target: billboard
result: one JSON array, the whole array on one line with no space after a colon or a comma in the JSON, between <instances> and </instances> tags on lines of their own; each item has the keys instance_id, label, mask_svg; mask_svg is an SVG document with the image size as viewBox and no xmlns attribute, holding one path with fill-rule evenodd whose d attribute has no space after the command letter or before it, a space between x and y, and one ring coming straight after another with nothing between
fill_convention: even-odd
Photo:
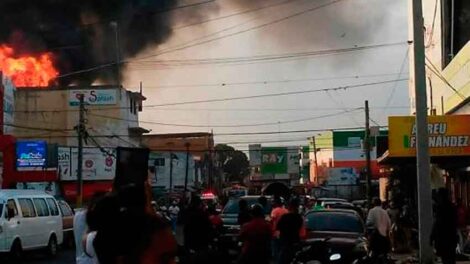
<instances>
[{"instance_id":1,"label":"billboard","mask_svg":"<svg viewBox=\"0 0 470 264\"><path fill-rule=\"evenodd\" d=\"M449 115L445 116L428 116L429 150L430 156L465 156L470 155L470 125L470 115ZM393 117L389 117L389 153L390 157L409 157L416 156L416 125L414 116L397 116Z\"/></svg>"},{"instance_id":2,"label":"billboard","mask_svg":"<svg viewBox=\"0 0 470 264\"><path fill-rule=\"evenodd\" d=\"M16 144L16 165L17 169L22 170L35 169L40 168L44 168L46 164L47 148L47 143L44 141L18 141Z\"/></svg>"},{"instance_id":3,"label":"billboard","mask_svg":"<svg viewBox=\"0 0 470 264\"><path fill-rule=\"evenodd\" d=\"M184 152L151 152L149 158L149 167L154 167L155 171L153 177L150 177L150 181L152 186L157 187L164 187L168 189L170 181L170 176L172 177L172 181L173 187L184 186L185 177L186 173L186 158L187 154ZM190 153L189 157L188 168L188 186L195 186L195 163L194 158ZM171 159L172 165L169 164Z\"/></svg>"},{"instance_id":4,"label":"billboard","mask_svg":"<svg viewBox=\"0 0 470 264\"><path fill-rule=\"evenodd\" d=\"M69 106L79 106L79 95L84 95L84 103L88 105L113 105L117 103L117 89L99 89L95 90L92 89L88 90L69 90Z\"/></svg>"},{"instance_id":5,"label":"billboard","mask_svg":"<svg viewBox=\"0 0 470 264\"><path fill-rule=\"evenodd\" d=\"M83 162L82 170L83 180L113 180L116 173L116 150L111 148L105 148L104 152L98 148L83 148ZM73 181L77 180L78 156L78 148L74 147L58 147L58 171L60 180L65 181Z\"/></svg>"}]
</instances>

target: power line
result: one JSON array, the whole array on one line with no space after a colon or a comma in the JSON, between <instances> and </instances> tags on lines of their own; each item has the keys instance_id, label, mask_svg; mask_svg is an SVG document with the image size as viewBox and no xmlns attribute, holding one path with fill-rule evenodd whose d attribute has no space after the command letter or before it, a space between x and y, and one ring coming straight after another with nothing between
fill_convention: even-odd
<instances>
[{"instance_id":1,"label":"power line","mask_svg":"<svg viewBox=\"0 0 470 264\"><path fill-rule=\"evenodd\" d=\"M176 48L169 50L164 51L151 55L144 56L133 60L141 60L153 57L155 57L172 52L178 51L197 46L209 43L241 34L249 32L256 30L275 24L279 23L292 18L298 16L329 6L345 0L335 0L328 3L324 4L298 12L292 14L288 16L265 23L246 29L235 32L218 37L206 40ZM131 62L128 60L126 61L111 62L109 63L100 65L86 69L76 71L64 74L57 76L57 78L61 78L70 76L89 72L106 68L112 66L116 64L121 64Z\"/></svg>"},{"instance_id":2,"label":"power line","mask_svg":"<svg viewBox=\"0 0 470 264\"><path fill-rule=\"evenodd\" d=\"M408 46L403 60L401 64L399 72L397 76L397 79L400 79L401 77L401 75L404 70L406 62L408 57L409 51L409 46ZM398 83L399 82L395 82L393 85L392 91L391 92L387 99L386 104L386 106L389 106L392 100L396 90Z\"/></svg>"},{"instance_id":3,"label":"power line","mask_svg":"<svg viewBox=\"0 0 470 264\"><path fill-rule=\"evenodd\" d=\"M209 59L197 59L175 60L167 60L145 61L129 62L129 64L137 64L137 66L151 66L153 67L157 65L170 66L202 65L207 64L227 64L245 62L257 62L272 61L290 59L295 59L314 56L338 54L350 52L394 46L407 44L404 42L396 42L394 43L387 43L353 47L349 48L312 51L290 53L278 54L260 55L240 57L213 58ZM135 67L141 69L141 67Z\"/></svg>"},{"instance_id":4,"label":"power line","mask_svg":"<svg viewBox=\"0 0 470 264\"><path fill-rule=\"evenodd\" d=\"M348 113L362 109L363 108L355 108L357 109L352 109L345 111L335 113L312 117L292 120L287 121L283 121L263 123L245 124L221 125L204 125L186 124L182 124L166 123L150 121L139 121L139 123L149 124L153 124L166 126L185 127L206 127L221 128L244 127L270 126L273 125L285 124L296 123L301 122L330 117L337 116L343 114ZM93 114L89 113L88 115L102 118L132 122L136 120L118 118L120 117L115 117L103 115Z\"/></svg>"},{"instance_id":5,"label":"power line","mask_svg":"<svg viewBox=\"0 0 470 264\"><path fill-rule=\"evenodd\" d=\"M330 80L355 79L368 78L388 76L394 76L398 73L384 73L382 74L356 75L344 76L336 76L313 78L287 79L288 80L274 80L254 81L232 82L211 83L193 84L172 84L152 86L145 86L145 88L172 89L170 88L181 88L204 87L225 87L232 86L253 85L260 84L264 85L271 84L290 83L303 82L317 81Z\"/></svg>"},{"instance_id":6,"label":"power line","mask_svg":"<svg viewBox=\"0 0 470 264\"><path fill-rule=\"evenodd\" d=\"M462 100L464 100L466 99L464 95L463 95L454 87L448 81L442 74L440 74L438 69L437 68L427 56L425 56L425 57L428 62L426 65L431 72L432 72L440 79L450 88L459 96L460 96Z\"/></svg>"},{"instance_id":7,"label":"power line","mask_svg":"<svg viewBox=\"0 0 470 264\"><path fill-rule=\"evenodd\" d=\"M308 90L287 92L266 94L255 95L247 96L233 97L213 99L204 100L200 100L181 102L168 103L162 104L151 105L143 106L148 108L153 107L171 106L191 104L209 103L218 102L232 101L237 100L254 99L259 98L273 97L293 95L313 93L320 92L334 91L339 90L345 90L349 89L375 85L380 84L390 83L400 81L405 81L409 79L407 78L403 79L391 80L384 81L367 83L352 85L341 86L332 88L328 88Z\"/></svg>"}]
</instances>

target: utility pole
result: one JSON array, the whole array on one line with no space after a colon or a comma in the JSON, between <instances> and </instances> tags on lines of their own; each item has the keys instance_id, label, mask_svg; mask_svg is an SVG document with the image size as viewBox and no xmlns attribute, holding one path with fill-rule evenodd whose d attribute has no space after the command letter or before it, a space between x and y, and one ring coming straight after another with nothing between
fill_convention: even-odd
<instances>
[{"instance_id":1,"label":"utility pole","mask_svg":"<svg viewBox=\"0 0 470 264\"><path fill-rule=\"evenodd\" d=\"M173 152L171 151L169 152L170 156L170 169L169 186L169 193L172 193L173 181Z\"/></svg>"},{"instance_id":2,"label":"utility pole","mask_svg":"<svg viewBox=\"0 0 470 264\"><path fill-rule=\"evenodd\" d=\"M189 171L189 150L190 144L188 141L186 144L185 142L186 152L186 166L185 173L184 190L184 194L186 197L187 190Z\"/></svg>"},{"instance_id":3,"label":"utility pole","mask_svg":"<svg viewBox=\"0 0 470 264\"><path fill-rule=\"evenodd\" d=\"M367 201L369 206L371 206L372 199L371 194L372 196L371 183L371 158L370 154L371 150L370 141L370 127L369 108L369 104L367 99L365 102L365 130L364 143L364 147L366 159L366 187Z\"/></svg>"},{"instance_id":4,"label":"utility pole","mask_svg":"<svg viewBox=\"0 0 470 264\"><path fill-rule=\"evenodd\" d=\"M83 134L85 130L85 116L84 118L85 111L84 98L84 94L79 94L79 123L77 128L78 136L78 151L77 174L77 208L81 208L83 201L83 176L82 178L83 170Z\"/></svg>"},{"instance_id":5,"label":"utility pole","mask_svg":"<svg viewBox=\"0 0 470 264\"><path fill-rule=\"evenodd\" d=\"M315 183L318 184L319 182L318 164L317 158L317 154L316 139L314 135L312 138L312 140L314 156L315 173Z\"/></svg>"},{"instance_id":6,"label":"utility pole","mask_svg":"<svg viewBox=\"0 0 470 264\"><path fill-rule=\"evenodd\" d=\"M413 57L412 61L414 62L409 69L412 69L411 75L414 82L416 113L416 125L417 167L418 207L419 221L418 225L419 235L419 259L421 264L428 264L433 263L433 252L430 241L433 215L430 175L430 163L428 139L427 105L425 65L425 56L422 5L422 0L412 0L411 3L412 24L411 31L413 35Z\"/></svg>"}]
</instances>

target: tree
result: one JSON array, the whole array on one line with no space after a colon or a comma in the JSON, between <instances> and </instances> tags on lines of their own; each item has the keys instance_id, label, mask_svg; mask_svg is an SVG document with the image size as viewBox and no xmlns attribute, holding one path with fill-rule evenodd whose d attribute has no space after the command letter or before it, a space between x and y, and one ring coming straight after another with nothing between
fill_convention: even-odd
<instances>
[{"instance_id":1,"label":"tree","mask_svg":"<svg viewBox=\"0 0 470 264\"><path fill-rule=\"evenodd\" d=\"M227 176L229 181L243 182L244 177L249 176L249 163L248 158L244 152L237 150L230 146L223 144L219 144L215 146L216 158L219 166Z\"/></svg>"}]
</instances>

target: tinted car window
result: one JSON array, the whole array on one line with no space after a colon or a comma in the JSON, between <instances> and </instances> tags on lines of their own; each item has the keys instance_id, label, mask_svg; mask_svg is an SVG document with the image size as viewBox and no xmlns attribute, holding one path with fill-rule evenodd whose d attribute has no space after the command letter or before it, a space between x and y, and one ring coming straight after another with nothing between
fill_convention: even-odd
<instances>
[{"instance_id":1,"label":"tinted car window","mask_svg":"<svg viewBox=\"0 0 470 264\"><path fill-rule=\"evenodd\" d=\"M37 213L37 215L41 217L42 216L48 216L50 215L49 210L48 208L45 200L40 198L34 198L33 200Z\"/></svg>"},{"instance_id":2,"label":"tinted car window","mask_svg":"<svg viewBox=\"0 0 470 264\"><path fill-rule=\"evenodd\" d=\"M18 214L18 210L16 204L14 200L11 199L7 201L7 204L5 210L7 210L9 208L13 208L15 215L13 216L9 216L12 217L17 216ZM1 211L0 214L1 216Z\"/></svg>"},{"instance_id":3,"label":"tinted car window","mask_svg":"<svg viewBox=\"0 0 470 264\"><path fill-rule=\"evenodd\" d=\"M51 215L55 216L59 215L59 210L54 199L50 198L47 198L46 200L51 213Z\"/></svg>"},{"instance_id":4,"label":"tinted car window","mask_svg":"<svg viewBox=\"0 0 470 264\"><path fill-rule=\"evenodd\" d=\"M66 202L62 201L58 201L59 206L60 210L61 211L63 216L72 216L73 214L72 210L71 209Z\"/></svg>"},{"instance_id":5,"label":"tinted car window","mask_svg":"<svg viewBox=\"0 0 470 264\"><path fill-rule=\"evenodd\" d=\"M20 205L23 217L35 217L36 215L35 209L33 205L33 203L31 199L26 199L22 198L24 199L18 199L18 201Z\"/></svg>"},{"instance_id":6,"label":"tinted car window","mask_svg":"<svg viewBox=\"0 0 470 264\"><path fill-rule=\"evenodd\" d=\"M224 209L223 212L225 214L237 214L239 213L239 209L238 202L239 204L239 199L231 199L227 204ZM244 200L246 200L248 204L248 207L250 207L255 204L259 203L258 198L254 197L252 198L244 198ZM268 214L270 213L272 208L271 205L271 201L268 200L268 201L267 205L265 209L265 213Z\"/></svg>"},{"instance_id":7,"label":"tinted car window","mask_svg":"<svg viewBox=\"0 0 470 264\"><path fill-rule=\"evenodd\" d=\"M353 214L344 213L322 212L313 213L307 214L306 219L306 228L311 231L331 231L348 232L363 233L364 231L363 223L357 215Z\"/></svg>"}]
</instances>

